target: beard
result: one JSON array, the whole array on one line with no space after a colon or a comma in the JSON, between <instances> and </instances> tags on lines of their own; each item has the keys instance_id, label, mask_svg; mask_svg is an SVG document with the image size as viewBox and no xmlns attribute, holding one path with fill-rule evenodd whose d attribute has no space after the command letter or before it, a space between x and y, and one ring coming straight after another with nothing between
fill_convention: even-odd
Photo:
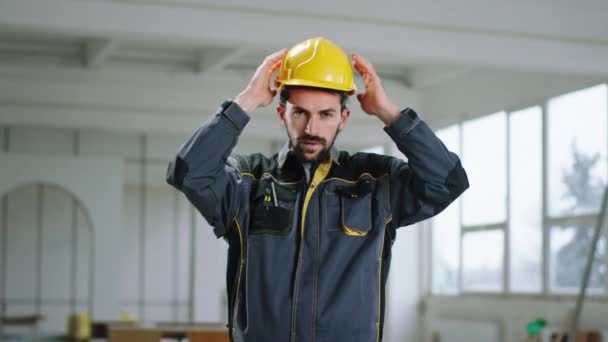
<instances>
[{"instance_id":1,"label":"beard","mask_svg":"<svg viewBox=\"0 0 608 342\"><path fill-rule=\"evenodd\" d=\"M308 162L315 162L325 160L329 157L331 148L332 148L338 135L341 129L338 127L330 143L328 144L326 139L316 136L306 134L296 139L292 137L287 128L286 129L287 134L289 139L290 145L296 157L301 163ZM315 157L311 158L307 157L302 147L303 142L317 142L321 144L322 148Z\"/></svg>"}]
</instances>

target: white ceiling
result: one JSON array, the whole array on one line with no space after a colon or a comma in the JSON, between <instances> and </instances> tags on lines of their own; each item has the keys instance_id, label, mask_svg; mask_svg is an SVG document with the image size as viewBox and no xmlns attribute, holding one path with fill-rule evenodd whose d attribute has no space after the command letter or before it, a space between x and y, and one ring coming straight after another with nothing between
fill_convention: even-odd
<instances>
[{"instance_id":1,"label":"white ceiling","mask_svg":"<svg viewBox=\"0 0 608 342\"><path fill-rule=\"evenodd\" d=\"M323 35L339 44L347 51L359 51L375 64L385 81L385 86L395 92L408 92L415 99L417 92L479 69L524 70L608 78L608 3L600 0L479 1L475 0L308 1L244 0L233 1L189 0L0 0L0 124L24 124L35 123L155 131L188 131L201 120L198 114L214 110L222 98L236 95L242 89L256 66L267 54L313 36ZM276 120L268 110L258 122L259 127ZM363 128L371 122L364 117L354 121Z\"/></svg>"}]
</instances>

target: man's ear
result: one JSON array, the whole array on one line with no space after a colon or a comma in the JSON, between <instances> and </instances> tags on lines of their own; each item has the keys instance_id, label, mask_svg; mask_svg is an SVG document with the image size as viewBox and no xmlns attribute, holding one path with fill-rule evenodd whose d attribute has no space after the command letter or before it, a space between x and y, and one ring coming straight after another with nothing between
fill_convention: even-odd
<instances>
[{"instance_id":1,"label":"man's ear","mask_svg":"<svg viewBox=\"0 0 608 342\"><path fill-rule=\"evenodd\" d=\"M343 129L344 126L349 117L351 112L349 108L344 108L346 109L342 110L339 127L341 129Z\"/></svg>"},{"instance_id":2,"label":"man's ear","mask_svg":"<svg viewBox=\"0 0 608 342\"><path fill-rule=\"evenodd\" d=\"M286 114L286 110L284 106L279 105L278 104L276 108L277 114L283 126L286 126L286 117L285 119Z\"/></svg>"}]
</instances>

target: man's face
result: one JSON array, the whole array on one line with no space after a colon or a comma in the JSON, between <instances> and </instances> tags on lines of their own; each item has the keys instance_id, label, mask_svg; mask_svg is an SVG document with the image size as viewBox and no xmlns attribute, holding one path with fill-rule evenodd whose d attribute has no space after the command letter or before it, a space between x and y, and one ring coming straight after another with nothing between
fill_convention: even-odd
<instances>
[{"instance_id":1,"label":"man's face","mask_svg":"<svg viewBox=\"0 0 608 342\"><path fill-rule=\"evenodd\" d=\"M285 106L277 106L277 112L286 130L296 155L303 161L316 161L321 157L325 157L333 144L338 133L343 127L350 113L349 109L341 110L340 95L322 90L301 88L290 89L289 98Z\"/></svg>"}]
</instances>

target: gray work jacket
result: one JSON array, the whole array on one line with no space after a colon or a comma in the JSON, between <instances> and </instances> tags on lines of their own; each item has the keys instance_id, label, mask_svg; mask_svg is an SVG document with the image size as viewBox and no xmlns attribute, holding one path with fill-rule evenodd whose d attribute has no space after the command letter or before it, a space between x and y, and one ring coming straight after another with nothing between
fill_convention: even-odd
<instances>
[{"instance_id":1,"label":"gray work jacket","mask_svg":"<svg viewBox=\"0 0 608 342\"><path fill-rule=\"evenodd\" d=\"M232 342L367 342L382 341L385 289L391 258L391 249L398 227L410 225L438 214L468 188L468 179L457 155L449 151L412 109L405 109L398 120L384 129L409 160L369 153L350 154L332 149L328 160L313 165L308 183L301 165L285 146L281 152L271 157L255 154L246 156L230 155L250 117L235 102L225 101L211 118L184 143L168 168L167 182L183 193L213 227L214 233L228 241L227 288L229 303L228 325Z\"/></svg>"}]
</instances>

